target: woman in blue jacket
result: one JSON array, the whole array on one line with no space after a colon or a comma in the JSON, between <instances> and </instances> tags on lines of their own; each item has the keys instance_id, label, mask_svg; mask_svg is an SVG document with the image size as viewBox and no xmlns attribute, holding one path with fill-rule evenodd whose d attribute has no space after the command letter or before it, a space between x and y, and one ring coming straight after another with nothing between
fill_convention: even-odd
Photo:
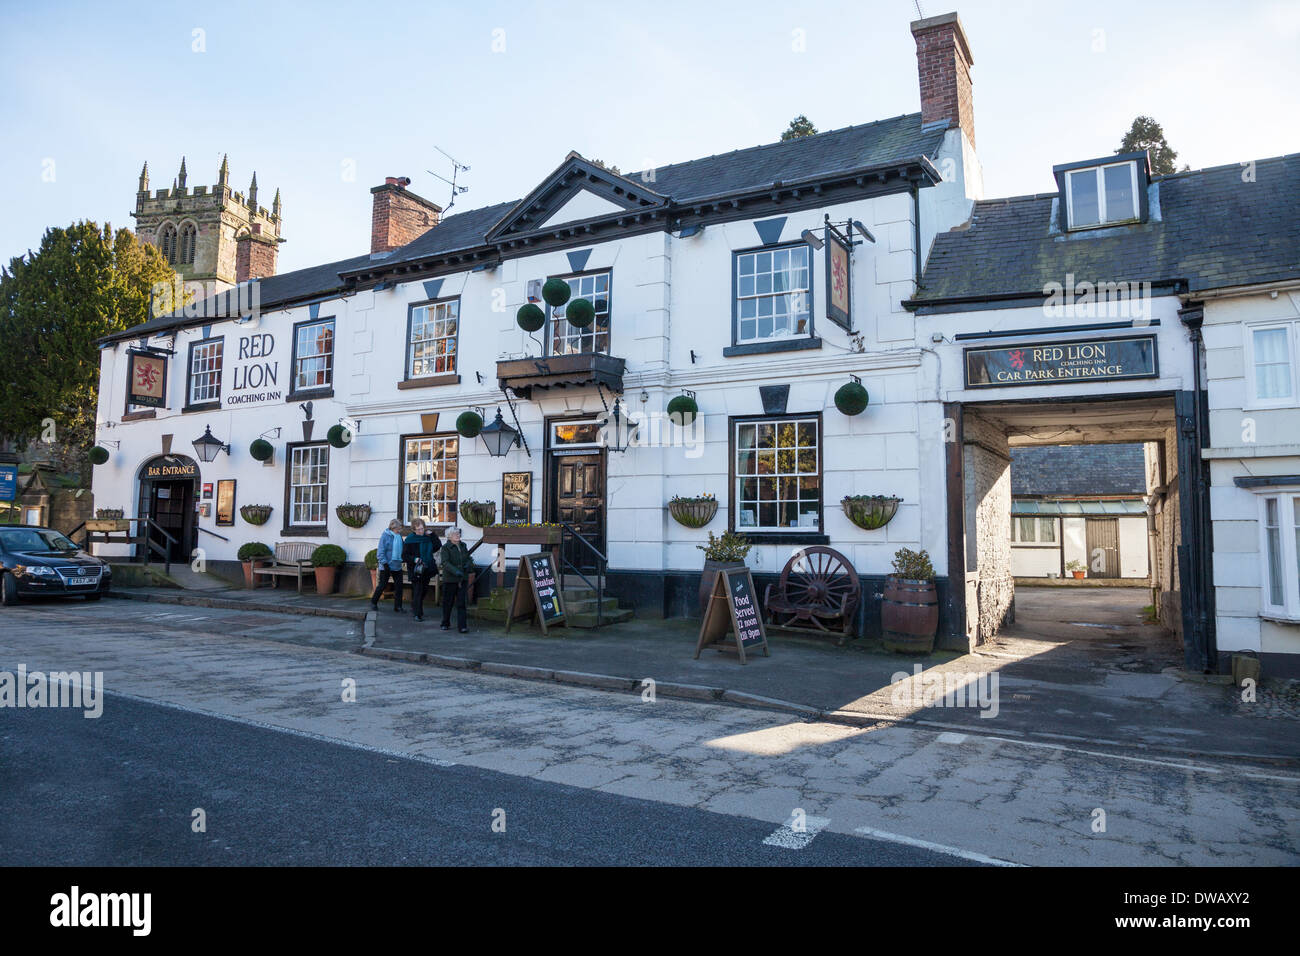
<instances>
[{"instance_id":1,"label":"woman in blue jacket","mask_svg":"<svg viewBox=\"0 0 1300 956\"><path fill-rule=\"evenodd\" d=\"M371 598L371 609L378 611L378 602L390 578L394 581L394 613L402 613L403 587L402 522L395 517L381 535L377 548L377 586Z\"/></svg>"},{"instance_id":2,"label":"woman in blue jacket","mask_svg":"<svg viewBox=\"0 0 1300 956\"><path fill-rule=\"evenodd\" d=\"M417 518L412 521L412 533L406 537L403 547L403 556L406 562L412 586L413 617L415 621L422 621L424 597L430 580L436 571L435 556L441 544L432 528L428 528L423 519Z\"/></svg>"}]
</instances>

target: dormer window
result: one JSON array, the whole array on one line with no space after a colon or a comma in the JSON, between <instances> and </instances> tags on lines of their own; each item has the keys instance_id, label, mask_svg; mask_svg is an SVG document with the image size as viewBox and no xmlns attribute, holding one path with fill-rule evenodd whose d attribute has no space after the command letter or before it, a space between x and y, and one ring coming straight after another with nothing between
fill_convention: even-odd
<instances>
[{"instance_id":1,"label":"dormer window","mask_svg":"<svg viewBox=\"0 0 1300 956\"><path fill-rule=\"evenodd\" d=\"M1054 171L1061 189L1062 215L1065 229L1072 231L1141 221L1145 219L1147 172L1146 153L1118 156L1112 161L1098 160L1055 167Z\"/></svg>"}]
</instances>

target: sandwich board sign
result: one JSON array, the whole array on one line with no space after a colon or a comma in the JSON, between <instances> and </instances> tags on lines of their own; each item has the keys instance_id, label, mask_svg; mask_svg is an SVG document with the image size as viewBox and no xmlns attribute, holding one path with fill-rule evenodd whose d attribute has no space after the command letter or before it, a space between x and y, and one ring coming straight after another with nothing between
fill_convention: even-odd
<instances>
[{"instance_id":1,"label":"sandwich board sign","mask_svg":"<svg viewBox=\"0 0 1300 956\"><path fill-rule=\"evenodd\" d=\"M549 627L566 623L558 580L551 552L540 552L521 556L506 622L507 634L514 620L535 616L545 636Z\"/></svg>"},{"instance_id":2,"label":"sandwich board sign","mask_svg":"<svg viewBox=\"0 0 1300 956\"><path fill-rule=\"evenodd\" d=\"M764 656L770 656L764 627L758 608L754 583L749 568L719 569L704 615L694 657L698 659L703 647L715 645L719 651L738 654L741 664L747 664L746 652L754 653L761 647Z\"/></svg>"}]
</instances>

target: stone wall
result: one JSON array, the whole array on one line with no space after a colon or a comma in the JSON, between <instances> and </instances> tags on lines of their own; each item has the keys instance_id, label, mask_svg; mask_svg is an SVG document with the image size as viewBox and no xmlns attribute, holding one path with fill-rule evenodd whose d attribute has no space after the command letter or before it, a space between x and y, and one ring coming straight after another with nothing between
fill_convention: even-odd
<instances>
[{"instance_id":1,"label":"stone wall","mask_svg":"<svg viewBox=\"0 0 1300 956\"><path fill-rule=\"evenodd\" d=\"M1006 434L977 414L967 411L963 423L965 494L968 532L973 533L973 540L967 540L967 571L977 573L976 591L977 609L967 608L968 615L974 612L979 616L975 643L982 643L1014 619L1014 579L1011 566L1011 544L1009 538L1011 514L1011 462Z\"/></svg>"}]
</instances>

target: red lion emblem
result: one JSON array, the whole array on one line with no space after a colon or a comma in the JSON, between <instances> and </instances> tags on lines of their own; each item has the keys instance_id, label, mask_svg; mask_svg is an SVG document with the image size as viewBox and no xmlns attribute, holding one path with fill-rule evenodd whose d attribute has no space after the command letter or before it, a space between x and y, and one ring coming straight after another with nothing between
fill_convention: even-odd
<instances>
[{"instance_id":1,"label":"red lion emblem","mask_svg":"<svg viewBox=\"0 0 1300 956\"><path fill-rule=\"evenodd\" d=\"M1013 350L1009 353L1010 363L1013 368L1018 370L1023 368L1024 364L1024 350Z\"/></svg>"},{"instance_id":2,"label":"red lion emblem","mask_svg":"<svg viewBox=\"0 0 1300 956\"><path fill-rule=\"evenodd\" d=\"M151 364L141 364L136 367L137 385L143 389L152 391L156 383L158 371L156 366Z\"/></svg>"}]
</instances>

